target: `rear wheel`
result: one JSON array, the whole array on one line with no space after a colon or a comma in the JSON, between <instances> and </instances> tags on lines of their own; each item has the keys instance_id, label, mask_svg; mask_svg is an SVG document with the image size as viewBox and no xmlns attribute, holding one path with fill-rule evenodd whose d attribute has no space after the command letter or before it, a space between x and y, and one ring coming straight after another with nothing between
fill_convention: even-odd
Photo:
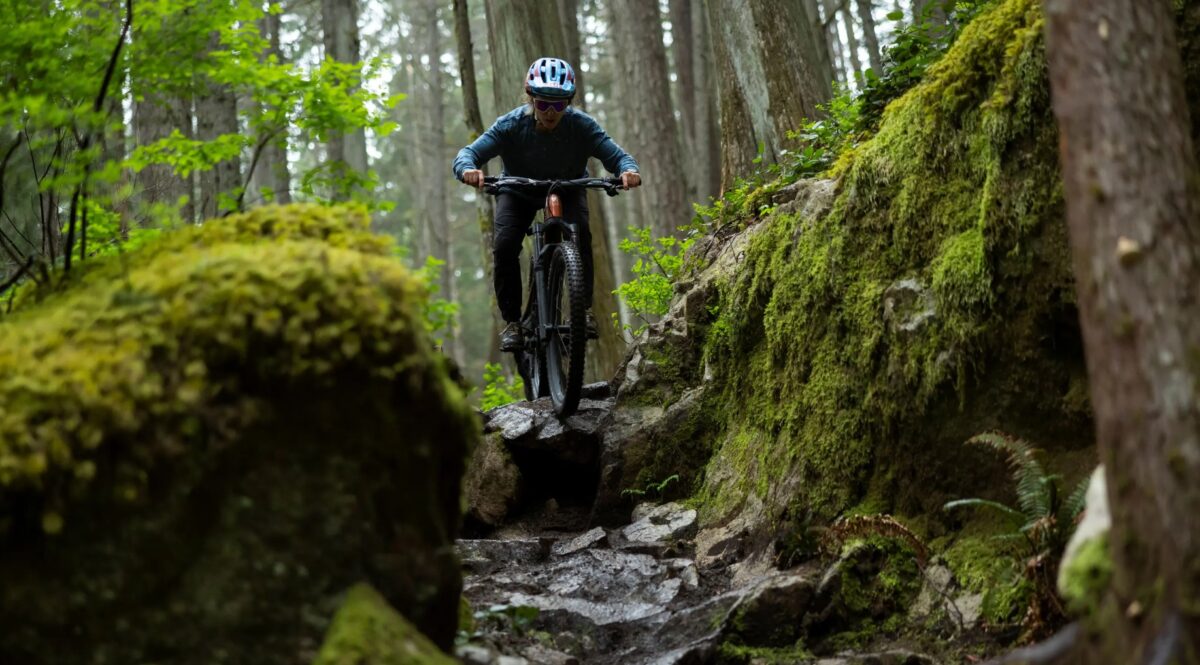
<instances>
[{"instance_id":1,"label":"rear wheel","mask_svg":"<svg viewBox=\"0 0 1200 665\"><path fill-rule=\"evenodd\" d=\"M574 413L578 405L583 379L586 344L586 294L582 261L574 242L557 243L551 256L547 278L547 293L550 311L546 313L546 320L551 326L545 351L546 382L556 411L561 417Z\"/></svg>"}]
</instances>

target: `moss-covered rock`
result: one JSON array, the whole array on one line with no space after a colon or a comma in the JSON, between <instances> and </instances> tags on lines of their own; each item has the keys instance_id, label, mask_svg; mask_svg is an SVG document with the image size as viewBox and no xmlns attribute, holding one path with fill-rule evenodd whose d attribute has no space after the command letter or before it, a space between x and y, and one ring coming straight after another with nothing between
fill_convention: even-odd
<instances>
[{"instance_id":1,"label":"moss-covered rock","mask_svg":"<svg viewBox=\"0 0 1200 665\"><path fill-rule=\"evenodd\" d=\"M367 216L361 210L295 206L265 208L172 233L136 251L91 264L54 289L25 292L15 313L0 321L0 580L0 621L11 628L0 635L0 661L30 663L292 663L312 657L343 589L365 578L434 641L447 647L453 636L461 581L453 549L460 511L460 480L468 450L478 436L476 422L427 337L419 314L423 287L392 257L388 242L369 233Z\"/></svg>"},{"instance_id":2,"label":"moss-covered rock","mask_svg":"<svg viewBox=\"0 0 1200 665\"><path fill-rule=\"evenodd\" d=\"M1063 213L1055 124L1049 105L1040 4L1035 0L1005 0L970 24L947 55L930 69L925 81L889 106L876 135L842 157L834 171L838 190L830 212L814 215L780 206L748 242L734 277L718 286L717 316L705 345L713 407L721 410L700 498L705 523L721 522L751 506L761 505L767 522L798 503L825 519L848 511L870 494L875 510L906 515L937 515L946 499L1008 492L1002 467L960 444L973 434L998 426L1047 446L1067 448L1090 444L1089 407L1077 397L1084 374Z\"/></svg>"},{"instance_id":3,"label":"moss-covered rock","mask_svg":"<svg viewBox=\"0 0 1200 665\"><path fill-rule=\"evenodd\" d=\"M368 585L360 584L350 590L334 618L325 641L313 665L452 665L457 662L443 653Z\"/></svg>"}]
</instances>

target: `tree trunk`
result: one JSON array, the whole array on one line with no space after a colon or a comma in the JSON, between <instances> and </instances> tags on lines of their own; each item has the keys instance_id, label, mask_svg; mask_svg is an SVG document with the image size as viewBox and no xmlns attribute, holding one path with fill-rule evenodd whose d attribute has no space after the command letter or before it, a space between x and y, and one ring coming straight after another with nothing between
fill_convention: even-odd
<instances>
[{"instance_id":1,"label":"tree trunk","mask_svg":"<svg viewBox=\"0 0 1200 665\"><path fill-rule=\"evenodd\" d=\"M697 141L695 120L696 94L694 54L695 50L692 15L694 0L670 0L669 9L669 17L671 22L672 52L676 76L675 89L675 106L681 110L680 119L681 144L684 155L696 155ZM687 191L686 198L690 201L696 201L698 186L695 172L690 169L680 174L686 179Z\"/></svg>"},{"instance_id":2,"label":"tree trunk","mask_svg":"<svg viewBox=\"0 0 1200 665\"><path fill-rule=\"evenodd\" d=\"M197 91L196 108L196 128L197 140L212 141L223 135L239 133L236 95L230 87L212 81L204 80ZM198 175L200 193L199 210L201 221L216 217L234 208L231 204L222 205L222 197L236 197L234 190L242 185L239 158L234 158L216 163L211 169L200 171ZM215 32L210 35L208 51L220 49L219 34Z\"/></svg>"},{"instance_id":3,"label":"tree trunk","mask_svg":"<svg viewBox=\"0 0 1200 665\"><path fill-rule=\"evenodd\" d=\"M718 125L718 111L716 101L718 97L717 78L714 68L714 54L707 13L702 2L693 8L692 17L694 78L696 89L694 97L694 151L687 153L695 158L695 180L697 184L697 200L704 203L720 192L721 178L720 129Z\"/></svg>"},{"instance_id":4,"label":"tree trunk","mask_svg":"<svg viewBox=\"0 0 1200 665\"><path fill-rule=\"evenodd\" d=\"M474 62L474 53L470 22L470 17L466 0L453 0L455 31L461 86L463 97L465 121L473 140L485 131L480 108ZM488 343L487 363L500 362L499 335L502 323L491 288L493 271L492 258L494 202L491 196L480 193L476 194L478 222L485 279L490 294L492 328ZM484 165L485 174L488 168Z\"/></svg>"},{"instance_id":5,"label":"tree trunk","mask_svg":"<svg viewBox=\"0 0 1200 665\"><path fill-rule=\"evenodd\" d=\"M763 147L763 164L777 163L780 152L787 146L786 132L799 128L804 121L822 117L817 105L828 101L832 93L820 67L819 43L803 5L799 3L779 3L766 0L708 0L710 25L721 74L723 186L727 186L731 177L747 175L759 144ZM742 126L748 123L750 132Z\"/></svg>"},{"instance_id":6,"label":"tree trunk","mask_svg":"<svg viewBox=\"0 0 1200 665\"><path fill-rule=\"evenodd\" d=\"M344 63L356 63L360 61L360 53L358 23L358 0L321 0L325 57ZM345 168L361 175L366 173L368 165L364 130L359 128L346 133L332 133L327 141L328 161L341 164ZM334 192L334 198L348 198L349 191Z\"/></svg>"},{"instance_id":7,"label":"tree trunk","mask_svg":"<svg viewBox=\"0 0 1200 665\"><path fill-rule=\"evenodd\" d=\"M1195 612L1200 596L1200 386L1200 213L1196 192L1196 167L1170 0L1047 0L1046 34L1054 108L1059 125L1069 231L1100 456L1106 467L1113 522L1110 539L1116 574L1092 640L1093 662L1147 663L1152 662L1196 663L1200 649L1200 629Z\"/></svg>"},{"instance_id":8,"label":"tree trunk","mask_svg":"<svg viewBox=\"0 0 1200 665\"><path fill-rule=\"evenodd\" d=\"M662 19L657 3L642 0L612 0L614 44L618 53L626 55L619 60L621 78L630 91L622 96L628 127L633 128L628 147L640 164L644 179L643 189L635 195L642 209L642 218L653 230L655 236L664 237L675 234L677 227L686 223L691 217L691 209L688 204L679 132L670 95L670 86L665 47L663 41Z\"/></svg>"},{"instance_id":9,"label":"tree trunk","mask_svg":"<svg viewBox=\"0 0 1200 665\"><path fill-rule=\"evenodd\" d=\"M846 44L851 68L850 72L859 87L863 85L863 70L861 60L859 53L859 46L854 23L854 13L849 10L849 8L845 8L841 13L843 22L843 26L847 32L847 39Z\"/></svg>"},{"instance_id":10,"label":"tree trunk","mask_svg":"<svg viewBox=\"0 0 1200 665\"><path fill-rule=\"evenodd\" d=\"M442 51L439 11L440 0L423 0L426 43L425 55L428 61L426 69L428 79L426 102L428 129L423 141L428 157L425 161L427 167L422 172L427 176L428 206L425 212L431 237L430 248L432 255L445 262L441 275L441 297L451 300L455 294L454 278L455 268L451 251L450 224L447 197L447 179L444 168L436 168L451 161L446 148L444 81L440 62ZM446 335L445 351L462 366L463 358L458 338L461 329L455 316Z\"/></svg>"},{"instance_id":11,"label":"tree trunk","mask_svg":"<svg viewBox=\"0 0 1200 665\"><path fill-rule=\"evenodd\" d=\"M822 0L822 18L820 22L823 37L827 48L827 53L831 66L831 88L833 83L845 83L847 79L842 44L837 26L837 18L838 4L837 0Z\"/></svg>"},{"instance_id":12,"label":"tree trunk","mask_svg":"<svg viewBox=\"0 0 1200 665\"><path fill-rule=\"evenodd\" d=\"M246 196L246 201L264 201L263 190L269 191L271 202L283 204L290 203L290 171L287 159L287 125L267 127L261 131L268 132L276 132L276 136L270 138L262 148L250 179ZM283 55L280 45L281 18L279 14L267 13L260 21L260 30L268 41L268 48L262 55L264 59L273 55L279 63L283 61ZM255 139L262 140L264 136L259 136Z\"/></svg>"},{"instance_id":13,"label":"tree trunk","mask_svg":"<svg viewBox=\"0 0 1200 665\"><path fill-rule=\"evenodd\" d=\"M857 0L857 8L864 35L864 44L867 50L871 69L876 76L882 76L883 72L882 58L876 31L876 25L873 13L874 7L873 0Z\"/></svg>"},{"instance_id":14,"label":"tree trunk","mask_svg":"<svg viewBox=\"0 0 1200 665\"><path fill-rule=\"evenodd\" d=\"M186 137L193 137L190 100L166 95L146 94L142 100L136 103L134 115L135 134L137 145L145 146L167 137L177 128ZM156 164L145 168L137 174L136 181L141 193L141 203L149 206L155 204L175 205L183 199L184 203L180 210L180 217L186 224L195 221L194 195L191 176L178 176L170 165ZM139 217L139 223L144 226L152 225L154 220L143 212Z\"/></svg>"}]
</instances>

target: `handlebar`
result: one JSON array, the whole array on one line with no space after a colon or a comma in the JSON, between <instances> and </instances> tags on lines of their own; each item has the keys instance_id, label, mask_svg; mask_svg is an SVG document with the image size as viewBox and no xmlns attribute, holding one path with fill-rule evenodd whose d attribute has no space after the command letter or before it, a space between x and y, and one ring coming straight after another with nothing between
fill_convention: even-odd
<instances>
[{"instance_id":1,"label":"handlebar","mask_svg":"<svg viewBox=\"0 0 1200 665\"><path fill-rule=\"evenodd\" d=\"M587 188L604 189L609 196L617 196L622 183L621 177L605 178L592 177L569 180L539 180L515 176L486 176L484 180L483 190L492 195L499 193L503 187L544 188L551 189L578 187Z\"/></svg>"}]
</instances>

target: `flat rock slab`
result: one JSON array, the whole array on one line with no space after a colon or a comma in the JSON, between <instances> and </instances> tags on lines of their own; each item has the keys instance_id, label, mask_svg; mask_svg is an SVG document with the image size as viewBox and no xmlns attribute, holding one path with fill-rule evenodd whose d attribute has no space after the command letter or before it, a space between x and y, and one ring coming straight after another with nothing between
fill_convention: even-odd
<instances>
[{"instance_id":1,"label":"flat rock slab","mask_svg":"<svg viewBox=\"0 0 1200 665\"><path fill-rule=\"evenodd\" d=\"M555 543L552 548L552 553L556 556L567 556L591 547L598 547L607 542L607 534L604 529L600 527L596 527L574 538Z\"/></svg>"},{"instance_id":2,"label":"flat rock slab","mask_svg":"<svg viewBox=\"0 0 1200 665\"><path fill-rule=\"evenodd\" d=\"M666 542L694 536L696 532L697 520L697 511L677 503L668 503L660 505L644 508L644 504L635 509L634 514L636 521L621 530L622 537L627 541L633 543L649 543Z\"/></svg>"},{"instance_id":3,"label":"flat rock slab","mask_svg":"<svg viewBox=\"0 0 1200 665\"><path fill-rule=\"evenodd\" d=\"M590 464L596 460L601 429L607 424L615 399L581 399L577 412L564 420L557 416L549 399L544 398L531 402L518 402L493 409L485 413L484 432L498 432L509 447L547 453L553 458L576 464Z\"/></svg>"}]
</instances>

